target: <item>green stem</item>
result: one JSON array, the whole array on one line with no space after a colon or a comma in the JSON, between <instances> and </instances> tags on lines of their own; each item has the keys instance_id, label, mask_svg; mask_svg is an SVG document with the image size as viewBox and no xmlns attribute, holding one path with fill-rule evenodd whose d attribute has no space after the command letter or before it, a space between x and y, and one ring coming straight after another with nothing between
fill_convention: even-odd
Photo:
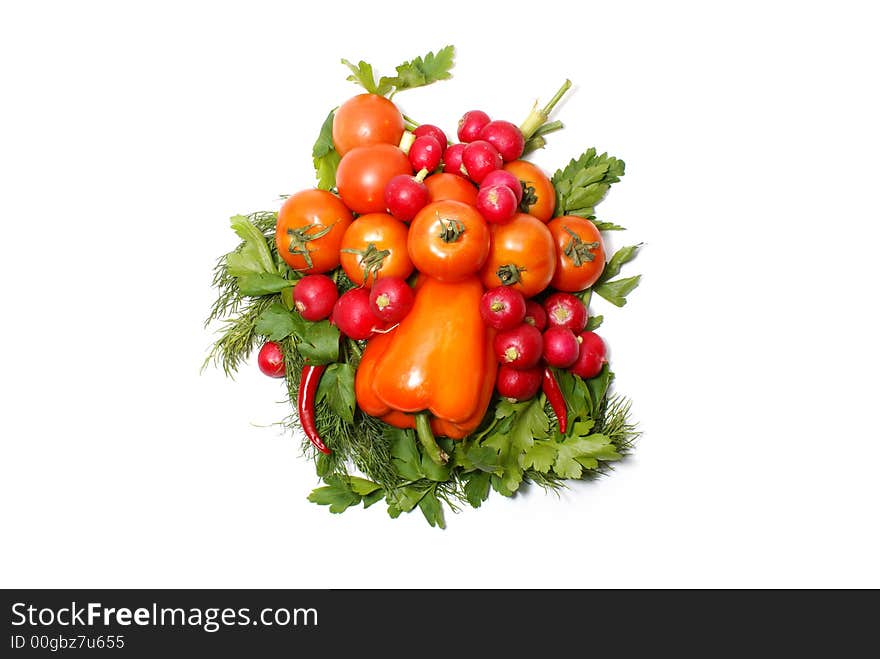
<instances>
[{"instance_id":1,"label":"green stem","mask_svg":"<svg viewBox=\"0 0 880 659\"><path fill-rule=\"evenodd\" d=\"M551 100L545 105L543 109L539 110L536 103L525 121L521 124L520 129L525 139L527 140L532 137L541 126L547 122L550 113L558 102L570 88L572 83L567 79L559 89Z\"/></svg>"},{"instance_id":2,"label":"green stem","mask_svg":"<svg viewBox=\"0 0 880 659\"><path fill-rule=\"evenodd\" d=\"M546 123L537 129L533 135L533 139L535 137L541 136L560 130L564 128L564 125L561 121L557 120L555 121Z\"/></svg>"},{"instance_id":3,"label":"green stem","mask_svg":"<svg viewBox=\"0 0 880 659\"><path fill-rule=\"evenodd\" d=\"M405 131L402 136L399 145L400 150L407 154L408 154L411 147L416 138L413 132Z\"/></svg>"},{"instance_id":4,"label":"green stem","mask_svg":"<svg viewBox=\"0 0 880 659\"><path fill-rule=\"evenodd\" d=\"M442 466L448 462L449 457L441 448L437 443L430 426L429 415L425 412L415 415L416 432L417 436L425 451L432 461Z\"/></svg>"},{"instance_id":5,"label":"green stem","mask_svg":"<svg viewBox=\"0 0 880 659\"><path fill-rule=\"evenodd\" d=\"M542 149L546 146L546 140L541 136L534 136L525 142L522 157L537 150Z\"/></svg>"},{"instance_id":6,"label":"green stem","mask_svg":"<svg viewBox=\"0 0 880 659\"><path fill-rule=\"evenodd\" d=\"M403 117L405 123L410 130L416 128L420 126L420 124L411 118L404 114Z\"/></svg>"},{"instance_id":7,"label":"green stem","mask_svg":"<svg viewBox=\"0 0 880 659\"><path fill-rule=\"evenodd\" d=\"M571 88L572 84L570 80L566 79L564 83L549 102L545 106L541 113L548 116L555 106L568 90Z\"/></svg>"},{"instance_id":8,"label":"green stem","mask_svg":"<svg viewBox=\"0 0 880 659\"><path fill-rule=\"evenodd\" d=\"M423 168L415 175L415 180L419 182L423 182L430 172L427 168Z\"/></svg>"}]
</instances>

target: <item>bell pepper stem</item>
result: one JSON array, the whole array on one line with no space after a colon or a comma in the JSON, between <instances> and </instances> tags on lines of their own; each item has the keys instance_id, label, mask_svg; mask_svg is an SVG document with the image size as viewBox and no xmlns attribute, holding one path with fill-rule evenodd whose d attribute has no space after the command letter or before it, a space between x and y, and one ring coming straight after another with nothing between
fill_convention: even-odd
<instances>
[{"instance_id":1,"label":"bell pepper stem","mask_svg":"<svg viewBox=\"0 0 880 659\"><path fill-rule=\"evenodd\" d=\"M416 434L425 451L432 461L440 465L448 463L449 457L441 448L437 443L430 426L430 421L427 413L423 412L415 415Z\"/></svg>"}]
</instances>

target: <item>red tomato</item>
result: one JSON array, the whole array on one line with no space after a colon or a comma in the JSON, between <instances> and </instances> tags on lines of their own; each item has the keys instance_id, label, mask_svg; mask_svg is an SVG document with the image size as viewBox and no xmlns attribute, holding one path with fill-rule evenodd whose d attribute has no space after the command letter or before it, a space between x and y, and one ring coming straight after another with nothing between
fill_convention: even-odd
<instances>
[{"instance_id":1,"label":"red tomato","mask_svg":"<svg viewBox=\"0 0 880 659\"><path fill-rule=\"evenodd\" d=\"M371 213L360 217L350 225L343 238L341 246L341 264L347 276L356 284L370 288L375 280L385 277L397 277L405 279L414 270L407 251L407 226L386 213Z\"/></svg>"},{"instance_id":2,"label":"red tomato","mask_svg":"<svg viewBox=\"0 0 880 659\"><path fill-rule=\"evenodd\" d=\"M605 266L605 257L604 244L600 233L593 223L586 219L574 216L563 216L554 219L548 225L556 246L557 256L556 270L551 285L558 290L566 292L574 292L581 291L591 286L598 280Z\"/></svg>"},{"instance_id":3,"label":"red tomato","mask_svg":"<svg viewBox=\"0 0 880 659\"><path fill-rule=\"evenodd\" d=\"M503 169L517 177L522 183L524 195L519 208L536 217L543 222L549 221L555 211L556 201L556 193L551 181L540 168L530 162L522 160L515 160L504 165Z\"/></svg>"},{"instance_id":4,"label":"red tomato","mask_svg":"<svg viewBox=\"0 0 880 659\"><path fill-rule=\"evenodd\" d=\"M361 94L346 101L335 113L333 122L332 137L335 149L342 157L355 147L381 143L398 145L404 131L404 121L400 112L394 104L384 97L372 94Z\"/></svg>"},{"instance_id":5,"label":"red tomato","mask_svg":"<svg viewBox=\"0 0 880 659\"><path fill-rule=\"evenodd\" d=\"M339 198L327 191L311 189L296 193L286 200L279 211L276 227L276 245L280 256L291 268L308 274L329 272L340 265L339 250L342 238L352 221L352 214Z\"/></svg>"},{"instance_id":6,"label":"red tomato","mask_svg":"<svg viewBox=\"0 0 880 659\"><path fill-rule=\"evenodd\" d=\"M450 200L458 201L472 206L476 205L478 190L472 183L460 176L449 173L437 173L426 178L424 182L428 189L430 202Z\"/></svg>"},{"instance_id":7,"label":"red tomato","mask_svg":"<svg viewBox=\"0 0 880 659\"><path fill-rule=\"evenodd\" d=\"M521 213L517 213L510 222L503 224L491 224L490 229L492 238L489 256L481 272L482 284L487 288L492 288L502 285L511 285L527 298L534 296L544 290L550 282L556 266L556 255L552 235L547 226L533 216Z\"/></svg>"},{"instance_id":8,"label":"red tomato","mask_svg":"<svg viewBox=\"0 0 880 659\"><path fill-rule=\"evenodd\" d=\"M408 249L412 262L419 271L438 280L448 282L458 281L478 271L485 260L489 250L489 231L485 221L475 208L453 200L430 203L420 211L411 223L408 239Z\"/></svg>"},{"instance_id":9,"label":"red tomato","mask_svg":"<svg viewBox=\"0 0 880 659\"><path fill-rule=\"evenodd\" d=\"M408 158L400 149L389 144L376 144L368 146L358 147L348 152L340 161L336 174L336 181L339 194L346 206L358 214L382 212L386 210L384 198L385 187L391 179L400 174L412 174L412 169Z\"/></svg>"}]
</instances>

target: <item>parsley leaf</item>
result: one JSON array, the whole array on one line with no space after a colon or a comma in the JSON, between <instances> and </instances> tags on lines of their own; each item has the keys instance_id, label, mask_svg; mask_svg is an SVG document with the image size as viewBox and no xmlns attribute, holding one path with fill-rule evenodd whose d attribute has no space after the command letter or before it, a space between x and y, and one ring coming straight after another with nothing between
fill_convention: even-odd
<instances>
[{"instance_id":1,"label":"parsley leaf","mask_svg":"<svg viewBox=\"0 0 880 659\"><path fill-rule=\"evenodd\" d=\"M340 333L337 327L331 324L326 320L310 323L306 321L302 321L304 329L299 331L296 342L297 350L310 365L329 364L337 361L339 356L339 345ZM295 319L299 317L293 315Z\"/></svg>"},{"instance_id":2,"label":"parsley leaf","mask_svg":"<svg viewBox=\"0 0 880 659\"><path fill-rule=\"evenodd\" d=\"M445 520L442 506L436 494L436 486L422 497L418 505L429 524L433 527L437 526L442 529L446 528Z\"/></svg>"},{"instance_id":3,"label":"parsley leaf","mask_svg":"<svg viewBox=\"0 0 880 659\"><path fill-rule=\"evenodd\" d=\"M393 88L383 78L377 86L375 79L372 65L362 60L356 66L346 59L340 61L349 68L352 73L346 79L363 87L369 93L385 96Z\"/></svg>"},{"instance_id":4,"label":"parsley leaf","mask_svg":"<svg viewBox=\"0 0 880 659\"><path fill-rule=\"evenodd\" d=\"M555 216L574 215L586 218L594 217L594 208L603 198L612 184L619 181L625 172L625 162L605 153L597 156L595 148L590 148L577 159L572 159L566 167L556 172L552 178L552 182L556 190L557 200Z\"/></svg>"},{"instance_id":5,"label":"parsley leaf","mask_svg":"<svg viewBox=\"0 0 880 659\"><path fill-rule=\"evenodd\" d=\"M605 282L601 284L595 285L593 290L599 295L618 307L623 307L626 303L626 296L636 288L639 284L641 275L637 276Z\"/></svg>"},{"instance_id":6,"label":"parsley leaf","mask_svg":"<svg viewBox=\"0 0 880 659\"><path fill-rule=\"evenodd\" d=\"M482 446L495 449L502 471L500 475L492 474L491 481L493 488L502 495L511 496L519 487L523 479L523 455L533 444L536 440L547 439L549 435L549 418L544 409L544 397L540 396L532 400L520 403L511 403L505 400L500 401L496 408L496 418L504 420L482 442Z\"/></svg>"},{"instance_id":7,"label":"parsley leaf","mask_svg":"<svg viewBox=\"0 0 880 659\"><path fill-rule=\"evenodd\" d=\"M346 363L333 363L326 369L321 378L317 393L317 401L326 400L332 411L348 423L353 423L354 419L355 399L354 381L355 377L355 370L353 365Z\"/></svg>"},{"instance_id":8,"label":"parsley leaf","mask_svg":"<svg viewBox=\"0 0 880 659\"><path fill-rule=\"evenodd\" d=\"M280 341L296 331L297 323L293 314L282 305L278 303L275 303L260 314L255 323L254 331L258 334L272 341Z\"/></svg>"},{"instance_id":9,"label":"parsley leaf","mask_svg":"<svg viewBox=\"0 0 880 659\"><path fill-rule=\"evenodd\" d=\"M558 444L558 454L552 470L561 478L581 478L584 469L597 469L599 460L608 461L620 460L621 456L612 444L609 437L599 434L593 434L585 437L581 436L569 437Z\"/></svg>"},{"instance_id":10,"label":"parsley leaf","mask_svg":"<svg viewBox=\"0 0 880 659\"><path fill-rule=\"evenodd\" d=\"M464 487L465 496L467 500L473 508L479 508L482 502L488 498L490 490L490 473L483 471L477 471L467 475Z\"/></svg>"},{"instance_id":11,"label":"parsley leaf","mask_svg":"<svg viewBox=\"0 0 880 659\"><path fill-rule=\"evenodd\" d=\"M380 485L369 480L353 476L344 476L336 474L324 477L325 486L317 488L310 493L308 500L319 505L328 505L330 512L338 514L363 501L364 507L368 507L377 501L383 498L385 494Z\"/></svg>"},{"instance_id":12,"label":"parsley leaf","mask_svg":"<svg viewBox=\"0 0 880 659\"><path fill-rule=\"evenodd\" d=\"M425 86L441 80L452 78L451 69L454 67L455 46L449 45L437 51L437 53L430 52L423 57L417 57L396 67L397 75L392 77L381 77L379 87L388 86L394 88L394 93L404 90Z\"/></svg>"},{"instance_id":13,"label":"parsley leaf","mask_svg":"<svg viewBox=\"0 0 880 659\"><path fill-rule=\"evenodd\" d=\"M330 190L336 186L336 171L341 157L335 149L332 139L332 127L335 114L335 109L330 112L322 125L317 139L313 147L312 155L317 179L317 188L325 190Z\"/></svg>"},{"instance_id":14,"label":"parsley leaf","mask_svg":"<svg viewBox=\"0 0 880 659\"><path fill-rule=\"evenodd\" d=\"M606 264L598 282L603 283L611 279L619 274L622 265L633 260L636 256L642 244L623 247L617 250L612 257Z\"/></svg>"},{"instance_id":15,"label":"parsley leaf","mask_svg":"<svg viewBox=\"0 0 880 659\"><path fill-rule=\"evenodd\" d=\"M627 230L623 227L614 223L605 221L598 221L593 218L590 218L593 223L599 231L622 231Z\"/></svg>"}]
</instances>

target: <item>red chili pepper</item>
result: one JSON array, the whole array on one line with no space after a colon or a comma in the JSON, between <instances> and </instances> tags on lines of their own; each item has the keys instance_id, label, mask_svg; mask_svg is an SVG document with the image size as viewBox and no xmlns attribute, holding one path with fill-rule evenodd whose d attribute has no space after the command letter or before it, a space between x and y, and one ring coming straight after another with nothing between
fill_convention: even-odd
<instances>
[{"instance_id":1,"label":"red chili pepper","mask_svg":"<svg viewBox=\"0 0 880 659\"><path fill-rule=\"evenodd\" d=\"M542 385L542 389L548 400L557 418L560 432L565 433L567 426L567 409L565 400L561 390L553 372L550 367L545 367L543 375Z\"/></svg>"},{"instance_id":2,"label":"red chili pepper","mask_svg":"<svg viewBox=\"0 0 880 659\"><path fill-rule=\"evenodd\" d=\"M300 422L307 437L318 450L325 454L330 454L331 450L325 445L318 433L316 426L314 405L319 382L325 369L324 365L307 365L302 368L300 386L298 393L298 410Z\"/></svg>"}]
</instances>

